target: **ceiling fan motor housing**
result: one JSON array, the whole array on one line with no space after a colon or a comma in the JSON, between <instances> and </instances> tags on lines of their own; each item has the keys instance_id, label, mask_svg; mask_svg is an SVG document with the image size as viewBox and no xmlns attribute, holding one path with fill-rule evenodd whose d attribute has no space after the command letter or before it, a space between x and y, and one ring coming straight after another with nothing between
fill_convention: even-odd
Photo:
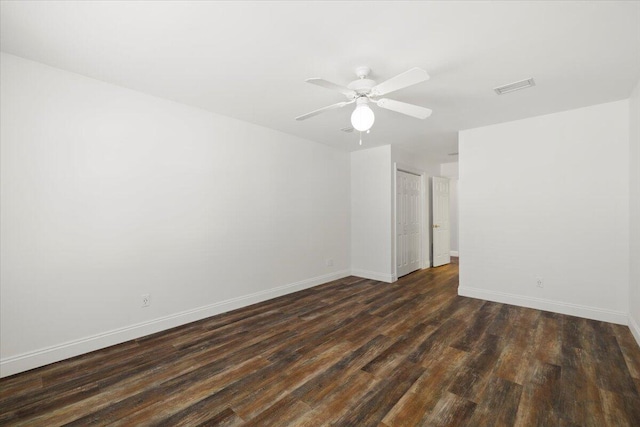
<instances>
[{"instance_id":1,"label":"ceiling fan motor housing","mask_svg":"<svg viewBox=\"0 0 640 427\"><path fill-rule=\"evenodd\" d=\"M358 77L358 79L352 82L348 86L348 88L353 90L359 95L367 95L371 92L371 88L372 88L376 85L375 81L367 78L371 70L368 66L360 66L355 69L355 72Z\"/></svg>"},{"instance_id":2,"label":"ceiling fan motor housing","mask_svg":"<svg viewBox=\"0 0 640 427\"><path fill-rule=\"evenodd\" d=\"M349 84L348 88L353 90L359 94L364 95L369 94L372 88L376 85L376 81L369 79L363 78L354 81Z\"/></svg>"}]
</instances>

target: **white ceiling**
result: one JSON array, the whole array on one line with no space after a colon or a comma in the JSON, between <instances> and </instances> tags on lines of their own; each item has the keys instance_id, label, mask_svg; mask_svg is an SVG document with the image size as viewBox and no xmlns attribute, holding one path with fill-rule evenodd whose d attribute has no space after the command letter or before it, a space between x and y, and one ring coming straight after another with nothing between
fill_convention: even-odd
<instances>
[{"instance_id":1,"label":"white ceiling","mask_svg":"<svg viewBox=\"0 0 640 427\"><path fill-rule=\"evenodd\" d=\"M3 51L91 77L262 125L346 150L358 149L357 135L339 131L348 124L352 105L297 123L296 116L345 99L342 95L304 82L308 77L321 77L343 85L356 78L352 70L360 64L373 68L372 78L379 82L413 67L422 67L432 75L429 81L386 96L434 109L433 116L423 121L374 107L377 119L362 148L392 143L411 151L431 154L436 161L456 160L446 154L457 151L457 131L500 122L627 98L640 75L640 2L523 2L71 2L1 2L0 40ZM531 77L536 78L536 87L498 97L492 88Z\"/></svg>"}]
</instances>

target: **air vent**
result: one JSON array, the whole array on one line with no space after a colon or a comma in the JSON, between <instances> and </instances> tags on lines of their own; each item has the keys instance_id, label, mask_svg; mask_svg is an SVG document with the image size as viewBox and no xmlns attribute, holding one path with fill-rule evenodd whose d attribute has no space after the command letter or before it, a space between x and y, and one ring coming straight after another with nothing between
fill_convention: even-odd
<instances>
[{"instance_id":1,"label":"air vent","mask_svg":"<svg viewBox=\"0 0 640 427\"><path fill-rule=\"evenodd\" d=\"M502 86L494 88L494 91L499 95L500 95L518 90L524 89L535 85L533 77L528 79L516 82Z\"/></svg>"},{"instance_id":2,"label":"air vent","mask_svg":"<svg viewBox=\"0 0 640 427\"><path fill-rule=\"evenodd\" d=\"M456 156L460 153L456 152L453 152L455 153L450 153L447 155L452 156Z\"/></svg>"},{"instance_id":3,"label":"air vent","mask_svg":"<svg viewBox=\"0 0 640 427\"><path fill-rule=\"evenodd\" d=\"M346 133L350 133L354 131L354 128L352 127L344 127L346 128L342 128L341 131Z\"/></svg>"}]
</instances>

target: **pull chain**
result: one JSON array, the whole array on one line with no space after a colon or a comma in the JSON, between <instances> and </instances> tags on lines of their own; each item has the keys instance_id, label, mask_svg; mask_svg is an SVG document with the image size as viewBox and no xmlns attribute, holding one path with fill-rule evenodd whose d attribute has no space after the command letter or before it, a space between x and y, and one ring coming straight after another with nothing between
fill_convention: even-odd
<instances>
[{"instance_id":1,"label":"pull chain","mask_svg":"<svg viewBox=\"0 0 640 427\"><path fill-rule=\"evenodd\" d=\"M360 134L359 141L359 145L362 145L362 131L359 131L359 136ZM367 129L366 134L369 134L370 132L370 130L368 130Z\"/></svg>"}]
</instances>

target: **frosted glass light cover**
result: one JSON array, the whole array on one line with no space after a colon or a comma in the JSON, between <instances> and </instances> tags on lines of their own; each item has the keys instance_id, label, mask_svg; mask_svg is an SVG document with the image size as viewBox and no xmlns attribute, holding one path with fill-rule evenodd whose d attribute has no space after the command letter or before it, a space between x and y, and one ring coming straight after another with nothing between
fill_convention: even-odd
<instances>
[{"instance_id":1,"label":"frosted glass light cover","mask_svg":"<svg viewBox=\"0 0 640 427\"><path fill-rule=\"evenodd\" d=\"M375 119L374 113L368 105L364 104L356 107L351 116L351 121L353 128L361 132L366 131L370 129L374 123Z\"/></svg>"}]
</instances>

